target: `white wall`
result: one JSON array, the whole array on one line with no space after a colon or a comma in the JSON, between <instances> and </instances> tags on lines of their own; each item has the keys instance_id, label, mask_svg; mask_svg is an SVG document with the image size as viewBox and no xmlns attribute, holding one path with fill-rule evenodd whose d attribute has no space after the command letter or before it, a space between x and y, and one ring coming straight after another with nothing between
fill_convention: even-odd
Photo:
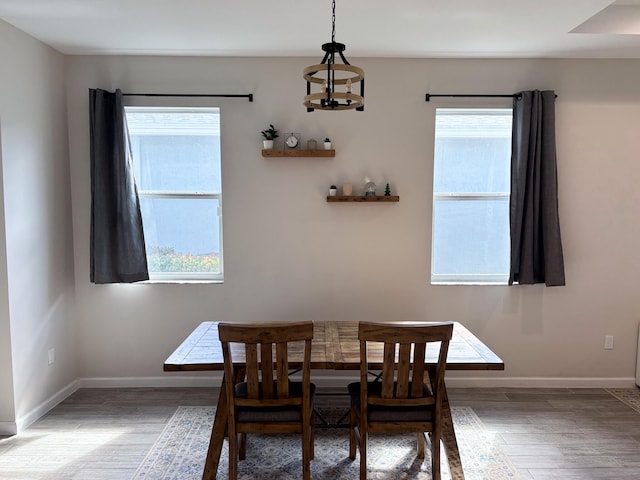
<instances>
[{"instance_id":1,"label":"white wall","mask_svg":"<svg viewBox=\"0 0 640 480\"><path fill-rule=\"evenodd\" d=\"M72 185L75 270L78 310L79 373L81 377L161 377L163 360L198 323L205 320L396 319L456 320L464 323L506 361L506 371L483 374L517 384L572 384L621 380L633 384L640 289L637 279L640 257L635 250L640 233L640 134L639 61L349 59L366 71L366 111L307 113L301 104L305 89L301 70L317 58L182 58L178 57L68 57L67 90ZM89 283L89 225L90 215L88 89L94 87L131 92L180 93L255 93L255 101L227 100L209 102L222 106L225 284L176 285L152 284L95 286ZM556 89L560 209L567 287L430 286L431 198L434 113L437 106L510 105L502 100L478 101L424 100L424 93L511 93L526 89ZM331 137L337 151L335 159L264 159L259 132L271 122L283 132L301 132L303 139ZM360 189L367 174L382 187L388 181L401 198L398 204L327 204L324 199L329 184L350 181ZM615 335L615 350L603 351L604 334Z\"/></svg>"},{"instance_id":2,"label":"white wall","mask_svg":"<svg viewBox=\"0 0 640 480\"><path fill-rule=\"evenodd\" d=\"M0 194L0 367L0 413L0 432L8 432L12 433L16 430L15 419L15 411L12 363L11 335L9 311L9 300L8 296L6 250L4 212L4 196ZM2 160L2 119L0 115L0 193L3 189Z\"/></svg>"},{"instance_id":3,"label":"white wall","mask_svg":"<svg viewBox=\"0 0 640 480\"><path fill-rule=\"evenodd\" d=\"M0 246L4 246L0 262L2 308L0 314L1 353L0 396L0 424L13 423L17 429L42 413L77 376L74 306L73 249L71 224L68 146L64 81L64 56L0 20L0 111L2 178L2 238ZM49 367L46 355L51 348L55 349L55 363Z\"/></svg>"}]
</instances>

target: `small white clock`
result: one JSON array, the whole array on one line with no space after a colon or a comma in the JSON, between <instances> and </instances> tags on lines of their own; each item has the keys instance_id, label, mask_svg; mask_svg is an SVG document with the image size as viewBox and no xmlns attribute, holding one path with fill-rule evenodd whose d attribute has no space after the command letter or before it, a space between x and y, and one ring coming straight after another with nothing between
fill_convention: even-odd
<instances>
[{"instance_id":1,"label":"small white clock","mask_svg":"<svg viewBox=\"0 0 640 480\"><path fill-rule=\"evenodd\" d=\"M294 133L290 133L286 135L285 140L285 145L289 148L296 148L299 144L299 134Z\"/></svg>"}]
</instances>

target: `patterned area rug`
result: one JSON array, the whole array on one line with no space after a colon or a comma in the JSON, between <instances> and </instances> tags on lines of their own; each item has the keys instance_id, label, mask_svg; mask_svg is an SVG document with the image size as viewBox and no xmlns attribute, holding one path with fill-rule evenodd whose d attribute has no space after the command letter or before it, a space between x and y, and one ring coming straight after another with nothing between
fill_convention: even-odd
<instances>
[{"instance_id":1,"label":"patterned area rug","mask_svg":"<svg viewBox=\"0 0 640 480\"><path fill-rule=\"evenodd\" d=\"M607 389L607 392L636 411L640 413L640 388L632 388L628 389Z\"/></svg>"},{"instance_id":2,"label":"patterned area rug","mask_svg":"<svg viewBox=\"0 0 640 480\"><path fill-rule=\"evenodd\" d=\"M153 447L138 469L132 480L199 480L201 477L215 410L213 407L179 407ZM519 478L517 472L497 445L493 435L488 432L470 407L453 407L452 412L465 475L468 480L498 480ZM239 463L239 478L248 480L271 479L285 480L302 478L300 435L249 435L247 441L247 459ZM430 461L428 457L421 463L415 456L415 435L371 435L369 439L368 458L368 480L431 479ZM311 476L315 479L356 479L359 474L359 456L352 462L348 457L348 428L317 428L315 442L315 458L311 463ZM228 478L228 449L225 441L218 471L218 478ZM450 479L446 458L443 452L442 479ZM323 416L339 418L342 412L323 412Z\"/></svg>"}]
</instances>

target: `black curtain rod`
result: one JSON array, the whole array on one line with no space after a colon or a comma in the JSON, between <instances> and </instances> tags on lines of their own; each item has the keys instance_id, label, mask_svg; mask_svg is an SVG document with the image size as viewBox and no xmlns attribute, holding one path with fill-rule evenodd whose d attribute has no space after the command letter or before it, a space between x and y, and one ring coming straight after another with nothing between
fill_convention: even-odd
<instances>
[{"instance_id":1,"label":"black curtain rod","mask_svg":"<svg viewBox=\"0 0 640 480\"><path fill-rule=\"evenodd\" d=\"M425 96L425 101L429 102L431 98L438 97L468 98L520 98L521 94L431 94L427 93Z\"/></svg>"},{"instance_id":2,"label":"black curtain rod","mask_svg":"<svg viewBox=\"0 0 640 480\"><path fill-rule=\"evenodd\" d=\"M166 94L144 93L123 93L123 96L136 96L159 97L215 97L238 98L248 98L249 102L253 102L253 94Z\"/></svg>"},{"instance_id":3,"label":"black curtain rod","mask_svg":"<svg viewBox=\"0 0 640 480\"><path fill-rule=\"evenodd\" d=\"M436 97L462 98L517 98L517 99L521 98L521 94L432 94L426 93L425 98L426 102L429 102L431 98ZM557 98L557 93L554 97Z\"/></svg>"}]
</instances>

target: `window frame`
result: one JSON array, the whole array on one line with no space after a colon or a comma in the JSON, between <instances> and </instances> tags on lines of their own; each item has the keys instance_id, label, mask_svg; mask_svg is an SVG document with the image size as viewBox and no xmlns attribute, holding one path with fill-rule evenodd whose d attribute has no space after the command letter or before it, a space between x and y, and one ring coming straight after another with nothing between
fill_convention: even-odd
<instances>
[{"instance_id":1,"label":"window frame","mask_svg":"<svg viewBox=\"0 0 640 480\"><path fill-rule=\"evenodd\" d=\"M440 192L435 191L436 174L435 169L436 164L435 160L437 136L437 118L438 112L445 111L462 115L466 113L471 114L486 113L494 115L505 115L508 110L512 116L513 108L501 107L439 107L435 109L434 130L434 142L432 195L431 252L430 285L508 285L509 275L508 268L505 273L493 273L457 274L453 273L439 274L434 272L434 268L436 253L436 206L439 201L471 201L478 202L505 199L510 200L511 191L503 192L462 192L458 191ZM510 261L510 250L506 255ZM509 170L511 165L511 161L509 157ZM482 135L477 138L487 138ZM506 228L509 229L509 223Z\"/></svg>"},{"instance_id":2,"label":"window frame","mask_svg":"<svg viewBox=\"0 0 640 480\"><path fill-rule=\"evenodd\" d=\"M145 199L194 200L218 200L218 205L216 211L219 235L219 273L209 272L155 272L149 271L149 283L187 283L191 282L218 283L224 283L224 261L222 195L222 151L220 147L220 191L210 190L205 191L199 190L184 190L180 191L162 190L143 190L136 181L139 200ZM222 116L220 107L204 106L195 107L153 106L126 105L125 110L125 116L130 112L145 112L154 111L160 113L175 113L204 112L217 113L220 124ZM167 134L178 134L182 132L168 131ZM149 133L147 135L159 135L156 133ZM220 139L222 137L220 128ZM146 135L142 133L137 135Z\"/></svg>"}]
</instances>

